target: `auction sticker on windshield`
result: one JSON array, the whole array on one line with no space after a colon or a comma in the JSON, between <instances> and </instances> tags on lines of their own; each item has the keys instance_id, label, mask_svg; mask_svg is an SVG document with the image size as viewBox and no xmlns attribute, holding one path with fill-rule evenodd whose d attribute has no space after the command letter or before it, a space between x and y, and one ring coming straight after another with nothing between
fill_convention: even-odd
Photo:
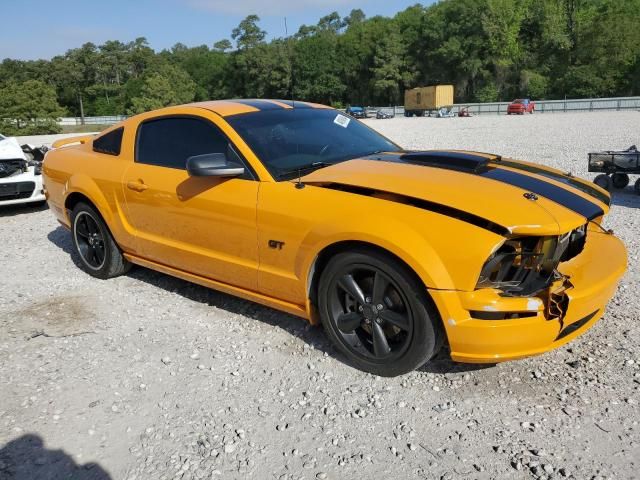
<instances>
[{"instance_id":1,"label":"auction sticker on windshield","mask_svg":"<svg viewBox=\"0 0 640 480\"><path fill-rule=\"evenodd\" d=\"M338 114L334 120L334 123L344 128L347 128L350 122L350 119L344 115Z\"/></svg>"}]
</instances>

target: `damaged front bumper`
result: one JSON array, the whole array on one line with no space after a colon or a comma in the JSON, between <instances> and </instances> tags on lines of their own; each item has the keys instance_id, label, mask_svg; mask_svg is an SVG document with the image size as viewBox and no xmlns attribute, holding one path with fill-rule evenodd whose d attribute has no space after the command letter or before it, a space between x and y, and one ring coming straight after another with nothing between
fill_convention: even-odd
<instances>
[{"instance_id":1,"label":"damaged front bumper","mask_svg":"<svg viewBox=\"0 0 640 480\"><path fill-rule=\"evenodd\" d=\"M614 294L618 283L626 268L627 254L623 243L613 235L590 230L584 249L581 254L566 262L561 263L558 269L565 279L556 282L546 290L530 297L505 297L499 290L486 288L469 292L438 290L429 290L441 315L451 350L451 356L454 361L473 363L493 363L536 355L556 348L572 340L590 328L602 315L606 305Z\"/></svg>"}]
</instances>

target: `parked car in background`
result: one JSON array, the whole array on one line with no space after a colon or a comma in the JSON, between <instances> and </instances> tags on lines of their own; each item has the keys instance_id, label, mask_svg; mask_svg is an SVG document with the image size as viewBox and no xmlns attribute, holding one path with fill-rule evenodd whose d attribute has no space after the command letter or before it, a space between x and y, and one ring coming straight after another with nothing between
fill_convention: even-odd
<instances>
[{"instance_id":1,"label":"parked car in background","mask_svg":"<svg viewBox=\"0 0 640 480\"><path fill-rule=\"evenodd\" d=\"M507 109L507 115L516 114L521 114L528 113L533 114L535 107L535 103L529 99L515 99L510 104Z\"/></svg>"},{"instance_id":2,"label":"parked car in background","mask_svg":"<svg viewBox=\"0 0 640 480\"><path fill-rule=\"evenodd\" d=\"M0 206L28 203L45 202L42 183L42 151L26 145L21 147L16 137L5 137L0 134ZM39 153L41 158L34 158L34 153Z\"/></svg>"},{"instance_id":3,"label":"parked car in background","mask_svg":"<svg viewBox=\"0 0 640 480\"><path fill-rule=\"evenodd\" d=\"M376 112L376 118L379 119L389 119L394 118L394 114L393 113L388 111L379 110L377 111Z\"/></svg>"},{"instance_id":4,"label":"parked car in background","mask_svg":"<svg viewBox=\"0 0 640 480\"><path fill-rule=\"evenodd\" d=\"M358 106L350 106L346 108L346 113L352 117L360 119L369 118L368 114L365 108Z\"/></svg>"}]
</instances>

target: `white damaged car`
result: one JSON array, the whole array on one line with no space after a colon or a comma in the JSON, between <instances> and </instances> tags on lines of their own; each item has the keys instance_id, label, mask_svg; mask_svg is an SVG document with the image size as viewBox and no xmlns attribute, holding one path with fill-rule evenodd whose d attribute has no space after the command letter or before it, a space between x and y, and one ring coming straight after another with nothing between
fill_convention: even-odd
<instances>
[{"instance_id":1,"label":"white damaged car","mask_svg":"<svg viewBox=\"0 0 640 480\"><path fill-rule=\"evenodd\" d=\"M35 148L29 145L20 146L16 137L5 137L0 134L0 207L7 205L26 203L45 202L42 180L42 161L45 149Z\"/></svg>"}]
</instances>

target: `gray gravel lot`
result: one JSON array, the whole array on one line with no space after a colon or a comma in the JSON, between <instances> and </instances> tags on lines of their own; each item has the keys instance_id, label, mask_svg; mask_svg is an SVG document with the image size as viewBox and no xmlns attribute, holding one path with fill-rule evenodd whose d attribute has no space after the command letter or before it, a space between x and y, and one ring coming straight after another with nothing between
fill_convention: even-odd
<instances>
[{"instance_id":1,"label":"gray gravel lot","mask_svg":"<svg viewBox=\"0 0 640 480\"><path fill-rule=\"evenodd\" d=\"M294 317L138 267L123 277L107 281L96 280L77 268L71 255L71 238L46 209L21 206L0 211L0 479L54 478L109 479L186 479L251 478L261 479L460 478L553 479L638 478L640 454L640 332L638 238L640 227L640 199L630 188L614 194L614 206L607 222L629 247L629 269L603 320L572 344L539 357L487 367L451 363L443 353L433 363L404 377L388 379L365 374L346 366L320 331ZM589 150L625 148L640 141L640 112L476 117L466 119L400 118L367 122L406 148L458 148L488 151L540 162L586 176L586 155Z\"/></svg>"}]
</instances>

